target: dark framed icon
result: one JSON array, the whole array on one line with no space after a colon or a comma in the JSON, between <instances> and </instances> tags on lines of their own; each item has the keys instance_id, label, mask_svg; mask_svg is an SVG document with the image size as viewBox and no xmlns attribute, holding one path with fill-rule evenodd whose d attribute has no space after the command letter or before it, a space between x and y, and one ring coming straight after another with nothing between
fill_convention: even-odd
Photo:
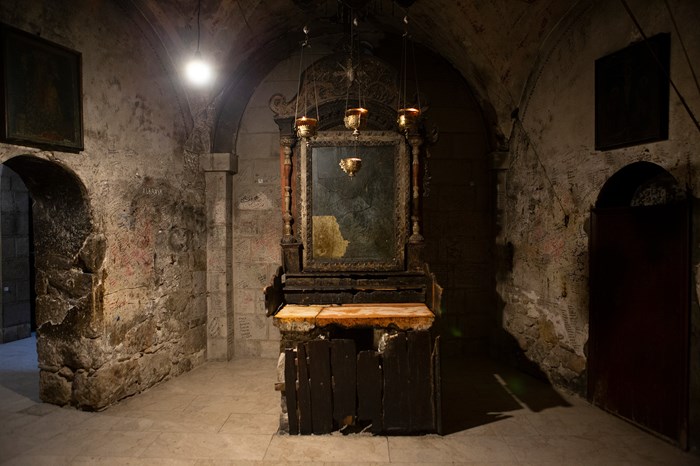
<instances>
[{"instance_id":1,"label":"dark framed icon","mask_svg":"<svg viewBox=\"0 0 700 466\"><path fill-rule=\"evenodd\" d=\"M77 152L83 149L81 53L4 24L0 24L0 103L2 107L2 121L0 127L2 142L73 152Z\"/></svg>"},{"instance_id":2,"label":"dark framed icon","mask_svg":"<svg viewBox=\"0 0 700 466\"><path fill-rule=\"evenodd\" d=\"M670 51L670 34L662 33L629 46L595 61L595 150L606 150L668 139Z\"/></svg>"}]
</instances>

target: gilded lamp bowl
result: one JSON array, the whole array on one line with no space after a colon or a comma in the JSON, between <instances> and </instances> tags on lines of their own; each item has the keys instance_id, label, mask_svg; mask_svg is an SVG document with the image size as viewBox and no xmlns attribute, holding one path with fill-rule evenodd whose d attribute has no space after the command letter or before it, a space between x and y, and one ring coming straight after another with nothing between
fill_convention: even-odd
<instances>
[{"instance_id":1,"label":"gilded lamp bowl","mask_svg":"<svg viewBox=\"0 0 700 466\"><path fill-rule=\"evenodd\" d=\"M421 112L418 108L404 108L399 110L398 111L397 123L398 125L399 131L404 132L414 129L417 125Z\"/></svg>"},{"instance_id":2,"label":"gilded lamp bowl","mask_svg":"<svg viewBox=\"0 0 700 466\"><path fill-rule=\"evenodd\" d=\"M353 130L353 135L358 135L360 129L362 129L366 126L367 120L368 110L364 108L360 107L358 108L352 108L346 109L344 119L344 123L347 128Z\"/></svg>"},{"instance_id":3,"label":"gilded lamp bowl","mask_svg":"<svg viewBox=\"0 0 700 466\"><path fill-rule=\"evenodd\" d=\"M316 135L318 121L314 118L303 116L296 119L295 124L298 137L302 137L307 138L312 137Z\"/></svg>"},{"instance_id":4,"label":"gilded lamp bowl","mask_svg":"<svg viewBox=\"0 0 700 466\"><path fill-rule=\"evenodd\" d=\"M351 177L354 177L356 173L361 169L362 159L358 157L347 157L349 158L344 158L340 160L339 164L342 170Z\"/></svg>"}]
</instances>

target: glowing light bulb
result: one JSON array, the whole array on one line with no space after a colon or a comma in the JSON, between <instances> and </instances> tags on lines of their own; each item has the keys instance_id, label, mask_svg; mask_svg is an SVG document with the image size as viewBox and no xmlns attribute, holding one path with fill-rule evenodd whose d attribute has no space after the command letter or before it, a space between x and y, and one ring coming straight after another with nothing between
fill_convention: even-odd
<instances>
[{"instance_id":1,"label":"glowing light bulb","mask_svg":"<svg viewBox=\"0 0 700 466\"><path fill-rule=\"evenodd\" d=\"M211 81L213 73L210 65L202 59L200 52L196 51L194 57L186 66L185 72L188 79L191 83L197 86L203 86L207 84Z\"/></svg>"}]
</instances>

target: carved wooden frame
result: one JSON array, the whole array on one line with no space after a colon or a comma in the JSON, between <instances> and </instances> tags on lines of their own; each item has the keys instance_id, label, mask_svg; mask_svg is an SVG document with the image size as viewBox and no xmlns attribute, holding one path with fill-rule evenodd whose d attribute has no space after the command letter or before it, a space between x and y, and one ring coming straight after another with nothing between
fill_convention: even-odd
<instances>
[{"instance_id":1,"label":"carved wooden frame","mask_svg":"<svg viewBox=\"0 0 700 466\"><path fill-rule=\"evenodd\" d=\"M405 248L408 235L408 219L410 180L410 168L409 151L404 137L396 132L386 131L363 131L357 138L348 131L319 132L316 137L302 140L296 147L300 155L297 159L299 163L298 177L301 195L297 198L297 205L300 216L300 238L303 243L303 267L305 271L336 272L369 271L405 271ZM356 144L361 147L376 146L394 146L394 178L393 182L394 196L393 222L394 228L394 256L388 260L362 260L345 258L331 259L320 259L313 256L313 214L312 158L313 148L331 146L348 147ZM363 163L371 163L370 159Z\"/></svg>"}]
</instances>

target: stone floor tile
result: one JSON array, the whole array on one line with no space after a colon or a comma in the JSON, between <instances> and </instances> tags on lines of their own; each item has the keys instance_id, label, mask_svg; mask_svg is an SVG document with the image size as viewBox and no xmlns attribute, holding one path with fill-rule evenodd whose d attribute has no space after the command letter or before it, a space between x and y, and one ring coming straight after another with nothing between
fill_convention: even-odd
<instances>
[{"instance_id":1,"label":"stone floor tile","mask_svg":"<svg viewBox=\"0 0 700 466\"><path fill-rule=\"evenodd\" d=\"M155 432L136 432L96 431L89 434L85 434L87 441L83 445L79 455L101 457L139 457L144 450L153 443L159 434Z\"/></svg>"},{"instance_id":2,"label":"stone floor tile","mask_svg":"<svg viewBox=\"0 0 700 466\"><path fill-rule=\"evenodd\" d=\"M37 420L37 417L33 415L20 412L5 412L0 409L0 418L3 422L0 422L0 435L5 434L9 434Z\"/></svg>"},{"instance_id":3,"label":"stone floor tile","mask_svg":"<svg viewBox=\"0 0 700 466\"><path fill-rule=\"evenodd\" d=\"M113 407L108 409L118 412L122 410L134 411L135 410L162 411L170 411L181 412L185 410L197 395L184 393L171 393L161 390L157 388L136 395L128 399L122 401Z\"/></svg>"},{"instance_id":4,"label":"stone floor tile","mask_svg":"<svg viewBox=\"0 0 700 466\"><path fill-rule=\"evenodd\" d=\"M279 414L247 414L233 413L228 418L219 431L223 433L234 433L266 434L271 435L277 433L279 426Z\"/></svg>"},{"instance_id":5,"label":"stone floor tile","mask_svg":"<svg viewBox=\"0 0 700 466\"><path fill-rule=\"evenodd\" d=\"M274 395L266 394L261 394L259 390L249 392L237 395L198 395L185 410L186 413L199 412L213 412L224 411L230 413L247 414L278 414L280 409L280 403L279 392Z\"/></svg>"},{"instance_id":6,"label":"stone floor tile","mask_svg":"<svg viewBox=\"0 0 700 466\"><path fill-rule=\"evenodd\" d=\"M41 455L39 456L22 456L11 459L6 462L2 462L3 466L67 466L73 464L72 460L73 460L72 456Z\"/></svg>"},{"instance_id":7,"label":"stone floor tile","mask_svg":"<svg viewBox=\"0 0 700 466\"><path fill-rule=\"evenodd\" d=\"M182 432L201 433L214 433L219 431L230 416L226 411L212 412L197 412L185 414L181 412L171 411L143 411L122 412L120 416L116 417L112 429L118 431Z\"/></svg>"},{"instance_id":8,"label":"stone floor tile","mask_svg":"<svg viewBox=\"0 0 700 466\"><path fill-rule=\"evenodd\" d=\"M162 433L156 439L146 450L142 456L148 458L206 459L255 460L262 460L270 441L270 435L250 435L232 434L168 433Z\"/></svg>"},{"instance_id":9,"label":"stone floor tile","mask_svg":"<svg viewBox=\"0 0 700 466\"><path fill-rule=\"evenodd\" d=\"M391 462L418 462L425 463L437 462L496 463L500 464L507 463L513 463L516 459L502 438L485 436L475 437L442 437L434 435L429 435L421 437L388 437Z\"/></svg>"},{"instance_id":10,"label":"stone floor tile","mask_svg":"<svg viewBox=\"0 0 700 466\"><path fill-rule=\"evenodd\" d=\"M5 464L4 462L24 454L36 446L37 439L29 436L12 436L0 434L0 464Z\"/></svg>"},{"instance_id":11,"label":"stone floor tile","mask_svg":"<svg viewBox=\"0 0 700 466\"><path fill-rule=\"evenodd\" d=\"M624 421L595 408L580 398L559 394L550 387L511 370L486 361L468 367L464 361L457 361L465 373L443 377L443 401L450 401L447 411L455 422L449 436L389 437L362 435L296 436L276 435L281 396L272 389L276 374L276 360L246 359L208 363L98 413L91 413L39 403L33 398L38 392L36 361L26 357L29 370L23 369L18 381L10 382L19 371L5 368L18 364L14 358L2 358L7 345L0 345L0 463L23 465L49 464L228 466L279 465L382 465L392 461L408 466L421 464L510 465L516 464L610 466L661 464L700 465L700 457L690 455Z\"/></svg>"},{"instance_id":12,"label":"stone floor tile","mask_svg":"<svg viewBox=\"0 0 700 466\"><path fill-rule=\"evenodd\" d=\"M614 438L618 443L631 451L632 460L639 463L654 464L662 463L683 466L687 465L700 466L700 456L687 453L661 439L642 432L638 432L632 435L621 436Z\"/></svg>"},{"instance_id":13,"label":"stone floor tile","mask_svg":"<svg viewBox=\"0 0 700 466\"><path fill-rule=\"evenodd\" d=\"M144 458L122 457L96 456L76 456L70 463L71 466L196 466L196 460L192 460L171 458Z\"/></svg>"},{"instance_id":14,"label":"stone floor tile","mask_svg":"<svg viewBox=\"0 0 700 466\"><path fill-rule=\"evenodd\" d=\"M604 445L594 439L580 436L541 436L537 437L511 437L505 439L518 461L526 463L588 464L597 464L607 462L617 463L634 461L634 456L632 451L622 445Z\"/></svg>"},{"instance_id":15,"label":"stone floor tile","mask_svg":"<svg viewBox=\"0 0 700 466\"><path fill-rule=\"evenodd\" d=\"M389 462L389 451L386 437L374 437L366 435L355 435L345 436L338 434L320 436L300 436L278 435L273 436L265 457L265 461L315 462L353 462L358 463Z\"/></svg>"},{"instance_id":16,"label":"stone floor tile","mask_svg":"<svg viewBox=\"0 0 700 466\"><path fill-rule=\"evenodd\" d=\"M62 429L56 428L53 432L53 436L44 438L28 437L33 439L33 446L23 453L29 456L63 456L72 457L81 453L88 439L85 432L67 429ZM41 433L44 435L49 431L46 431Z\"/></svg>"}]
</instances>

